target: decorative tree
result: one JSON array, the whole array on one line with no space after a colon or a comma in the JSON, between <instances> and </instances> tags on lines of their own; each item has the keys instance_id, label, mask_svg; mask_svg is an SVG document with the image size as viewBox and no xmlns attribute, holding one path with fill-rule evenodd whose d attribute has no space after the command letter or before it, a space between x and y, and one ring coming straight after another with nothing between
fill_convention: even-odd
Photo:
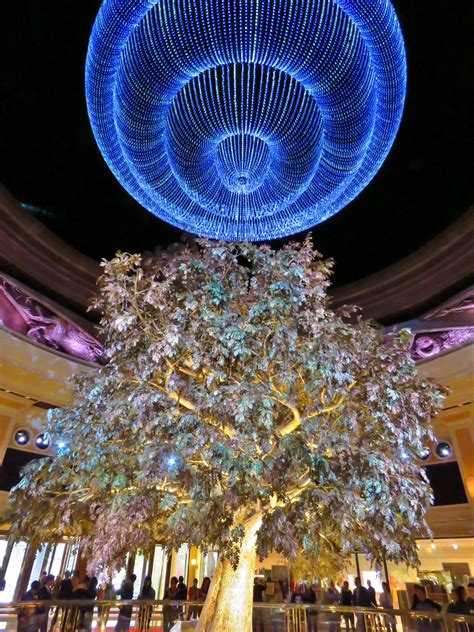
<instances>
[{"instance_id":1,"label":"decorative tree","mask_svg":"<svg viewBox=\"0 0 474 632\"><path fill-rule=\"evenodd\" d=\"M431 496L418 459L430 434L430 418L442 405L443 389L419 377L409 354L410 334L405 330L387 340L376 326L356 318L353 310L332 311L327 295L331 263L320 259L309 240L274 251L267 246L200 241L196 248L180 247L143 259L137 255L120 254L104 264L96 307L102 311L101 331L108 356L108 366L74 378L75 398L71 408L51 411L48 431L54 441L65 444L56 458L32 462L11 497L12 534L41 542L73 535L83 540L92 568L120 566L127 552L159 544L173 548L185 543L219 548L220 558L198 629L208 631L251 630L252 580L257 556L264 557L272 548L290 558L301 554L337 568L356 548L377 564L383 558L415 564L417 557L415 537L427 531L424 516Z\"/></svg>"}]
</instances>

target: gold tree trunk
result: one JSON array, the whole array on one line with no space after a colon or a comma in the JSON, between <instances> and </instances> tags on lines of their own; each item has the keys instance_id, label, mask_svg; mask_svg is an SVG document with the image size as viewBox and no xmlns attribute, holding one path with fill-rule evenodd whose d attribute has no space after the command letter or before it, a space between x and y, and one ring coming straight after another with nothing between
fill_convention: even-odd
<instances>
[{"instance_id":1,"label":"gold tree trunk","mask_svg":"<svg viewBox=\"0 0 474 632\"><path fill-rule=\"evenodd\" d=\"M256 553L255 548L257 533L262 521L260 513L245 521L245 533L242 543L239 563L235 571L227 560L223 559L219 560L197 628L197 632L252 632L253 582L256 560Z\"/></svg>"}]
</instances>

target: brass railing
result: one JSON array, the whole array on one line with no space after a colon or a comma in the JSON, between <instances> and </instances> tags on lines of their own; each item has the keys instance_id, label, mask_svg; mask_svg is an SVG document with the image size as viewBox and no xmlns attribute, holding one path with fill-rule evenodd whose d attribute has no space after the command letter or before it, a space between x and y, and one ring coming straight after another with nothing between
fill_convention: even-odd
<instances>
[{"instance_id":1,"label":"brass railing","mask_svg":"<svg viewBox=\"0 0 474 632\"><path fill-rule=\"evenodd\" d=\"M168 632L175 626L183 631L194 629L204 602L153 600L111 600L107 601L89 600L61 600L57 601L23 601L12 603L0 603L0 629L24 632L102 632L113 629L123 632L128 629L139 632L158 631ZM253 615L253 632L369 632L474 632L474 616L375 608L358 608L334 606L301 605L281 603L255 603ZM228 629L219 632L241 632Z\"/></svg>"}]
</instances>

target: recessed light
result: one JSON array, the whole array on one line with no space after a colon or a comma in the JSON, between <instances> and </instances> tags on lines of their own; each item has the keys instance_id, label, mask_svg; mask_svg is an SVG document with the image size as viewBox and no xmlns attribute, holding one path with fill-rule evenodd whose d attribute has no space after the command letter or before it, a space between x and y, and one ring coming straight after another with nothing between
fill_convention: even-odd
<instances>
[{"instance_id":1,"label":"recessed light","mask_svg":"<svg viewBox=\"0 0 474 632\"><path fill-rule=\"evenodd\" d=\"M420 459L422 460L426 460L430 457L431 453L431 451L429 447L424 447L420 455Z\"/></svg>"},{"instance_id":2,"label":"recessed light","mask_svg":"<svg viewBox=\"0 0 474 632\"><path fill-rule=\"evenodd\" d=\"M437 444L436 449L436 454L441 458L447 458L451 456L452 454L452 448L450 444L448 442L442 441Z\"/></svg>"},{"instance_id":3,"label":"recessed light","mask_svg":"<svg viewBox=\"0 0 474 632\"><path fill-rule=\"evenodd\" d=\"M18 445L23 446L28 444L30 440L30 435L28 431L24 429L21 429L16 431L14 436L14 440Z\"/></svg>"},{"instance_id":4,"label":"recessed light","mask_svg":"<svg viewBox=\"0 0 474 632\"><path fill-rule=\"evenodd\" d=\"M50 445L50 440L48 436L44 433L41 433L36 437L35 444L37 448L43 450L47 449Z\"/></svg>"}]
</instances>

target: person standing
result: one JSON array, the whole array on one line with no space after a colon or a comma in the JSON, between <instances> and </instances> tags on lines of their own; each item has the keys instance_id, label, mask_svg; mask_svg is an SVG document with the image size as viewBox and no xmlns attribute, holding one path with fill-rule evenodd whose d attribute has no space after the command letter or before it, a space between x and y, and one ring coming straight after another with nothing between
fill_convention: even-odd
<instances>
[{"instance_id":1,"label":"person standing","mask_svg":"<svg viewBox=\"0 0 474 632\"><path fill-rule=\"evenodd\" d=\"M353 605L356 607L367 608L371 608L371 603L370 596L366 588L362 585L360 577L355 577L355 588L353 592ZM357 613L356 622L356 632L365 632L365 615L362 613Z\"/></svg>"},{"instance_id":2,"label":"person standing","mask_svg":"<svg viewBox=\"0 0 474 632\"><path fill-rule=\"evenodd\" d=\"M130 626L133 609L133 605L125 605L120 608L117 623L115 629L116 632L128 631ZM136 580L136 575L132 573L129 575L127 579L123 581L120 589L115 594L123 600L133 600L134 584Z\"/></svg>"},{"instance_id":3,"label":"person standing","mask_svg":"<svg viewBox=\"0 0 474 632\"><path fill-rule=\"evenodd\" d=\"M98 580L96 577L92 577L89 581L85 593L84 598L88 600L96 600L97 596L97 592ZM87 632L91 632L93 618L94 606L88 606L83 609L83 627Z\"/></svg>"},{"instance_id":4,"label":"person standing","mask_svg":"<svg viewBox=\"0 0 474 632\"><path fill-rule=\"evenodd\" d=\"M72 590L71 571L66 571L63 579L59 582L57 594L55 597L58 600L67 600L72 599L72 595L73 589ZM69 613L69 609L65 607L61 608L60 607L56 607L51 623L50 627L51 631L55 626L60 612L62 609L61 626L63 629Z\"/></svg>"},{"instance_id":5,"label":"person standing","mask_svg":"<svg viewBox=\"0 0 474 632\"><path fill-rule=\"evenodd\" d=\"M346 579L343 583L340 595L340 602L341 606L348 607L352 607L353 603L353 594L349 587L349 583ZM346 631L350 629L350 630L355 631L355 625L354 614L351 612L343 612L342 614L345 624Z\"/></svg>"},{"instance_id":6,"label":"person standing","mask_svg":"<svg viewBox=\"0 0 474 632\"><path fill-rule=\"evenodd\" d=\"M143 584L142 589L138 598L142 600L154 600L156 593L153 587L152 588L152 583L151 576L146 576Z\"/></svg>"},{"instance_id":7,"label":"person standing","mask_svg":"<svg viewBox=\"0 0 474 632\"><path fill-rule=\"evenodd\" d=\"M264 613L263 608L253 607L253 632L265 632ZM263 596L265 592L266 588L265 583L261 582L259 578L254 578L253 595L253 602L258 604L263 603L264 599Z\"/></svg>"},{"instance_id":8,"label":"person standing","mask_svg":"<svg viewBox=\"0 0 474 632\"><path fill-rule=\"evenodd\" d=\"M174 624L176 617L176 606L169 604L165 604L163 607L163 626L164 632L169 632ZM170 581L170 585L165 591L164 596L164 600L168 600L172 601L177 599L178 589L178 580L176 577L172 577Z\"/></svg>"},{"instance_id":9,"label":"person standing","mask_svg":"<svg viewBox=\"0 0 474 632\"><path fill-rule=\"evenodd\" d=\"M468 583L467 592L467 601L470 611L470 615L474 617L474 582L470 582Z\"/></svg>"},{"instance_id":10,"label":"person standing","mask_svg":"<svg viewBox=\"0 0 474 632\"><path fill-rule=\"evenodd\" d=\"M308 623L308 632L317 632L317 620L318 612L315 607L317 602L316 583L313 583L303 595L303 603L307 604L314 607L310 607L307 611Z\"/></svg>"},{"instance_id":11,"label":"person standing","mask_svg":"<svg viewBox=\"0 0 474 632\"><path fill-rule=\"evenodd\" d=\"M52 601L52 591L54 584L54 576L48 573L38 591L38 601ZM49 608L41 606L37 610L38 620L38 624L40 632L47 632L48 626Z\"/></svg>"},{"instance_id":12,"label":"person standing","mask_svg":"<svg viewBox=\"0 0 474 632\"><path fill-rule=\"evenodd\" d=\"M187 597L187 593L188 591L187 586L184 582L184 577L179 575L178 580L178 586L177 584L178 592L176 598L177 600L181 600L186 601ZM184 612L184 608L183 607L179 607L179 616L181 620L183 617Z\"/></svg>"},{"instance_id":13,"label":"person standing","mask_svg":"<svg viewBox=\"0 0 474 632\"><path fill-rule=\"evenodd\" d=\"M73 588L71 576L71 572L66 570L64 577L60 583L59 588L58 595L58 599L61 600L72 599Z\"/></svg>"},{"instance_id":14,"label":"person standing","mask_svg":"<svg viewBox=\"0 0 474 632\"><path fill-rule=\"evenodd\" d=\"M453 603L449 604L447 611L449 614L470 615L470 609L469 604L467 598L467 592L464 586L460 585L462 586L457 586L454 590L456 597Z\"/></svg>"},{"instance_id":15,"label":"person standing","mask_svg":"<svg viewBox=\"0 0 474 632\"><path fill-rule=\"evenodd\" d=\"M370 580L368 580L367 583L367 591L369 595L371 603L375 608L377 606L376 593L375 589L372 585Z\"/></svg>"},{"instance_id":16,"label":"person standing","mask_svg":"<svg viewBox=\"0 0 474 632\"><path fill-rule=\"evenodd\" d=\"M422 612L435 613L441 611L441 606L437 603L427 597L425 588L421 585L415 585L415 593L412 604L411 610L417 612L421 611ZM440 629L439 621L428 619L430 618L422 618L418 619L418 632L433 632Z\"/></svg>"},{"instance_id":17,"label":"person standing","mask_svg":"<svg viewBox=\"0 0 474 632\"><path fill-rule=\"evenodd\" d=\"M75 569L72 574L71 580L72 584L72 590L74 591L81 582L80 571L77 569Z\"/></svg>"},{"instance_id":18,"label":"person standing","mask_svg":"<svg viewBox=\"0 0 474 632\"><path fill-rule=\"evenodd\" d=\"M101 587L99 591L98 598L101 602L102 600L109 601L114 601L116 598L116 592L111 581L106 581ZM105 628L107 623L110 611L110 605L103 606L98 606L98 618L99 616L98 626L100 629Z\"/></svg>"},{"instance_id":19,"label":"person standing","mask_svg":"<svg viewBox=\"0 0 474 632\"><path fill-rule=\"evenodd\" d=\"M388 582L382 582L382 587L383 591L380 595L379 602L380 606L385 609L393 609L393 599ZM394 615L390 614L385 614L384 617L385 624L388 632L396 632L396 621Z\"/></svg>"},{"instance_id":20,"label":"person standing","mask_svg":"<svg viewBox=\"0 0 474 632\"><path fill-rule=\"evenodd\" d=\"M330 583L328 589L324 592L323 597L323 605L334 606L338 606L340 603L340 594L335 585L334 581L330 579ZM329 632L340 632L340 612L333 613L328 613L327 618L329 625Z\"/></svg>"},{"instance_id":21,"label":"person standing","mask_svg":"<svg viewBox=\"0 0 474 632\"><path fill-rule=\"evenodd\" d=\"M198 601L199 597L198 580L199 579L195 578L192 585L188 591L188 600L194 602ZM189 620L192 618L197 619L199 615L199 606L193 605L188 608L186 619Z\"/></svg>"},{"instance_id":22,"label":"person standing","mask_svg":"<svg viewBox=\"0 0 474 632\"><path fill-rule=\"evenodd\" d=\"M150 625L151 618L153 610L153 605L145 605L140 608L139 627L140 630L149 629ZM152 601L155 600L156 593L152 585L152 581L150 576L146 576L144 580L143 586L138 599L143 600L148 600Z\"/></svg>"},{"instance_id":23,"label":"person standing","mask_svg":"<svg viewBox=\"0 0 474 632\"><path fill-rule=\"evenodd\" d=\"M38 628L38 616L36 607L26 607L26 606L19 609L17 615L18 619L18 632L36 632ZM27 601L29 602L38 600L38 593L40 589L40 582L36 580L31 583L31 584L29 589L21 596L21 601Z\"/></svg>"},{"instance_id":24,"label":"person standing","mask_svg":"<svg viewBox=\"0 0 474 632\"><path fill-rule=\"evenodd\" d=\"M198 594L199 601L205 601L209 590L211 581L209 577L204 577L201 587L199 591L199 596Z\"/></svg>"},{"instance_id":25,"label":"person standing","mask_svg":"<svg viewBox=\"0 0 474 632\"><path fill-rule=\"evenodd\" d=\"M204 577L202 583L201 587L198 591L198 601L202 601L203 602L206 600L208 592L209 592L211 581L209 577ZM197 606L198 612L198 617L202 610L202 606Z\"/></svg>"},{"instance_id":26,"label":"person standing","mask_svg":"<svg viewBox=\"0 0 474 632\"><path fill-rule=\"evenodd\" d=\"M187 587L185 583L184 584L184 580L183 576L179 576L178 581L178 586L177 584L178 592L176 598L176 599L181 600L186 600L187 596Z\"/></svg>"}]
</instances>

